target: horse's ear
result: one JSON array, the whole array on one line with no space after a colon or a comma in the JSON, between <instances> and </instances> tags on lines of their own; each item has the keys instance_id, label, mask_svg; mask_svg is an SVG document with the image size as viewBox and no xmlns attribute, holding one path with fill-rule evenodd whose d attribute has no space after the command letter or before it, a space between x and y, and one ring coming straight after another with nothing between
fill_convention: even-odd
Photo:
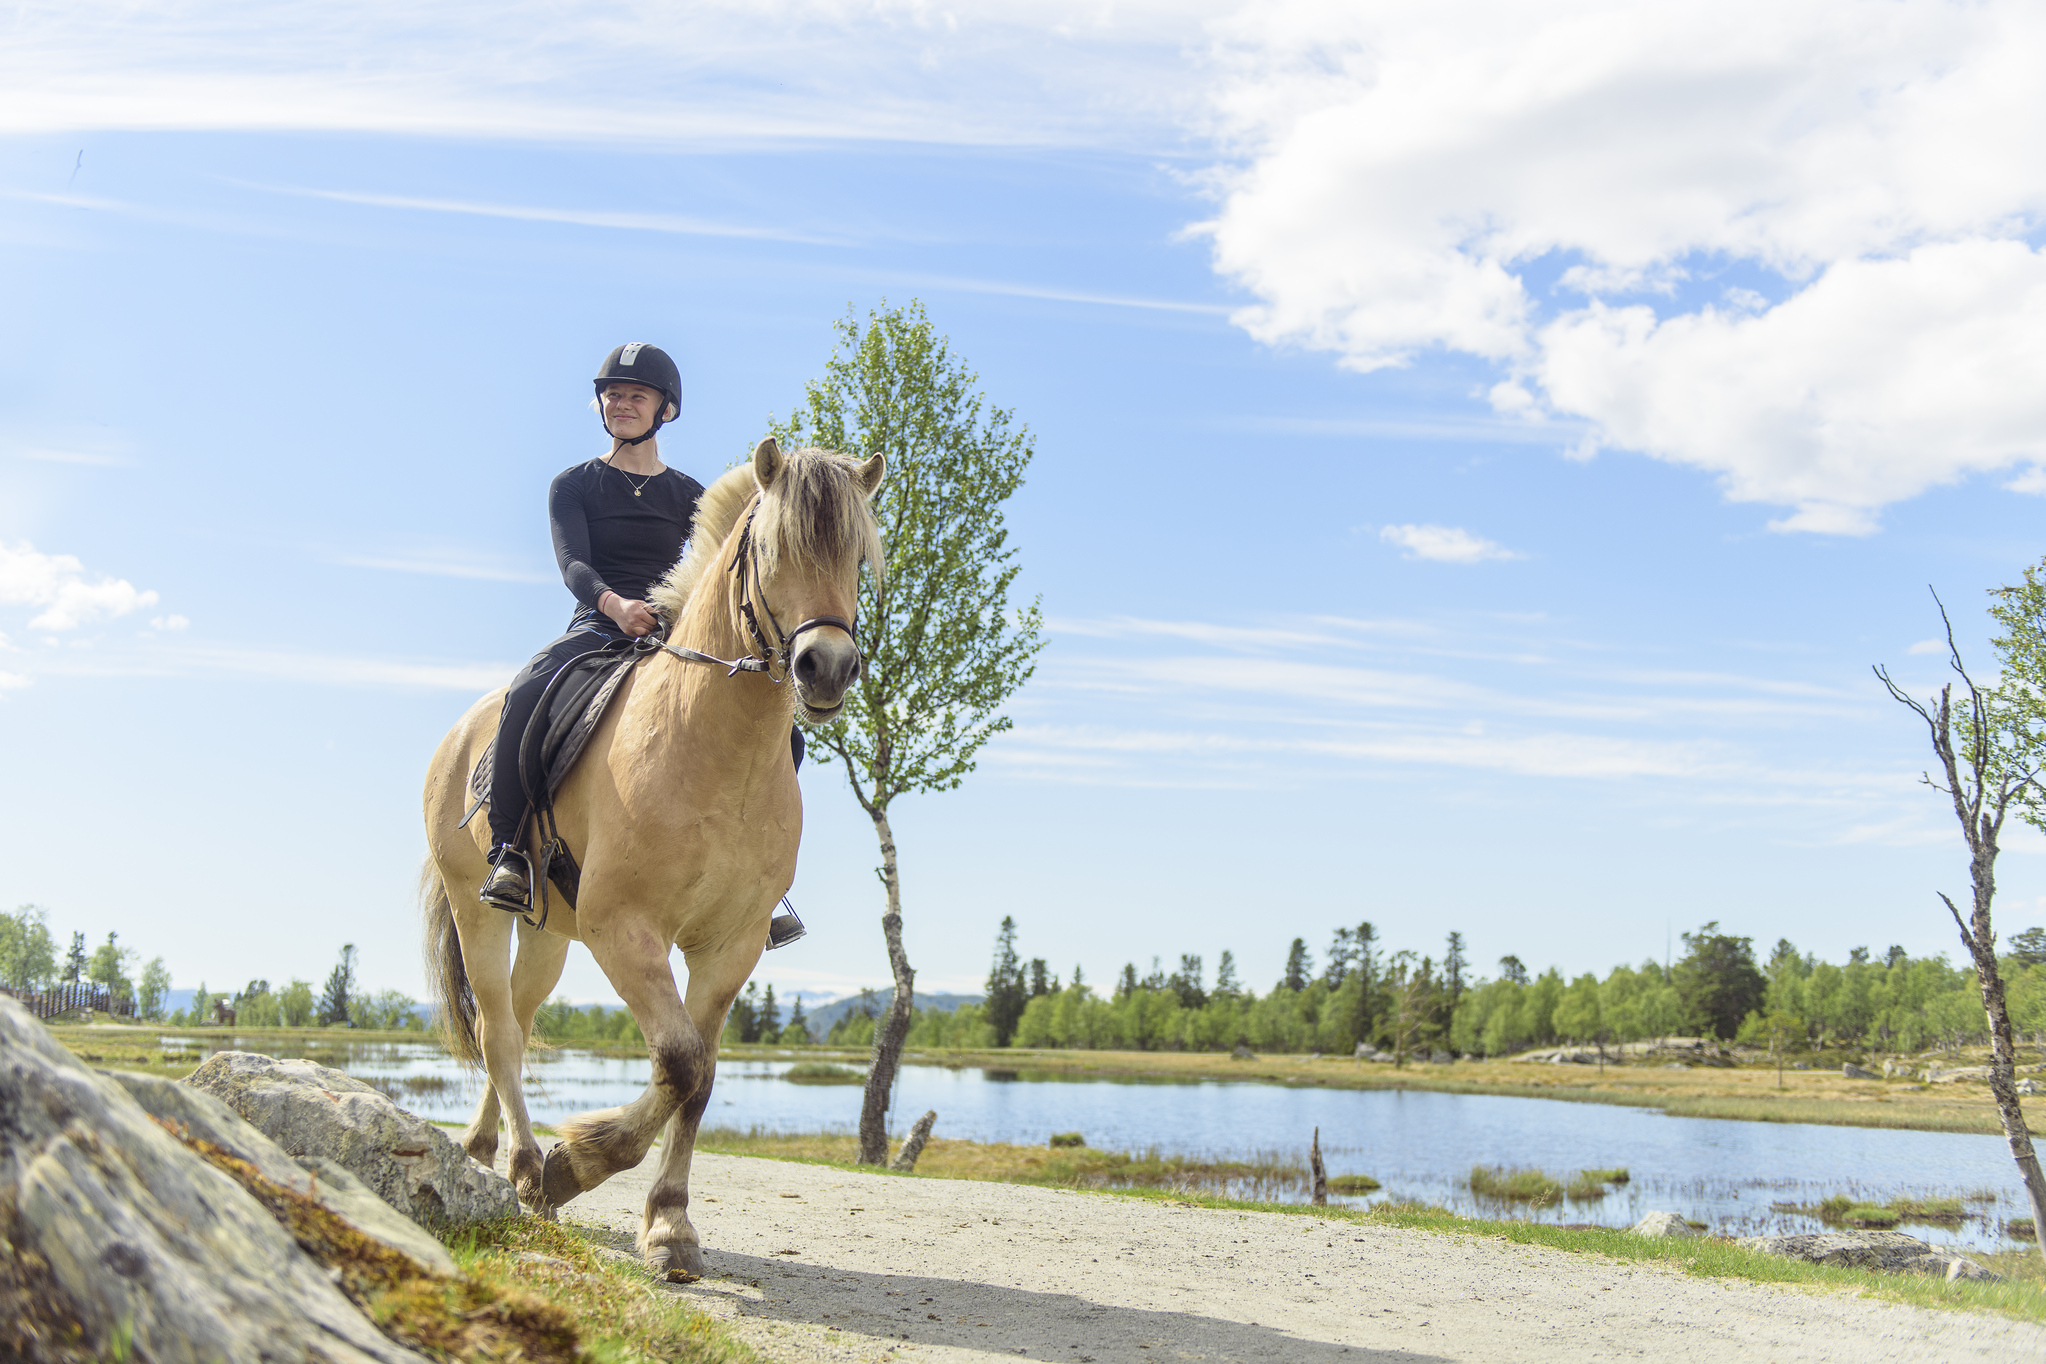
<instances>
[{"instance_id":1,"label":"horse's ear","mask_svg":"<svg viewBox=\"0 0 2046 1364\"><path fill-rule=\"evenodd\" d=\"M882 481L885 474L885 459L883 453L877 452L855 466L855 474L866 495L871 497Z\"/></svg>"},{"instance_id":2,"label":"horse's ear","mask_svg":"<svg viewBox=\"0 0 2046 1364\"><path fill-rule=\"evenodd\" d=\"M767 437L758 444L753 454L752 462L757 484L764 492L770 487L786 466L787 461L774 437Z\"/></svg>"}]
</instances>

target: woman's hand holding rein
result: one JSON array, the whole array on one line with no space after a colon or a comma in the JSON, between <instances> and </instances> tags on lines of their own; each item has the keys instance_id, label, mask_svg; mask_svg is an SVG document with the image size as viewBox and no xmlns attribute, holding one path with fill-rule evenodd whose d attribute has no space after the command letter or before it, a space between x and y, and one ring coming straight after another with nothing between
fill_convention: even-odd
<instances>
[{"instance_id":1,"label":"woman's hand holding rein","mask_svg":"<svg viewBox=\"0 0 2046 1364\"><path fill-rule=\"evenodd\" d=\"M637 638L653 632L658 626L657 617L644 601L625 599L615 592L606 590L598 599L598 608L615 622L626 635Z\"/></svg>"}]
</instances>

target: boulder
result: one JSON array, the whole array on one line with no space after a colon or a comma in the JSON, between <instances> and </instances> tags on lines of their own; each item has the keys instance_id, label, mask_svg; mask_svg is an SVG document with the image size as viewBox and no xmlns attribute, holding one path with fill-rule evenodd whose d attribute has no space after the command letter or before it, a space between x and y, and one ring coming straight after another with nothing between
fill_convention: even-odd
<instances>
[{"instance_id":1,"label":"boulder","mask_svg":"<svg viewBox=\"0 0 2046 1364\"><path fill-rule=\"evenodd\" d=\"M1233 1060L1249 1060L1253 1061L1260 1058L1246 1046L1239 1044L1230 1052Z\"/></svg>"},{"instance_id":2,"label":"boulder","mask_svg":"<svg viewBox=\"0 0 2046 1364\"><path fill-rule=\"evenodd\" d=\"M1739 1243L1766 1253L1827 1265L1890 1272L1936 1273L1951 1279L1992 1279L1997 1277L1972 1260L1936 1251L1922 1240L1896 1231L1851 1231L1747 1238Z\"/></svg>"},{"instance_id":3,"label":"boulder","mask_svg":"<svg viewBox=\"0 0 2046 1364\"><path fill-rule=\"evenodd\" d=\"M1866 1079L1871 1080L1883 1078L1875 1072L1850 1062L1842 1064L1842 1073L1844 1077L1852 1079Z\"/></svg>"},{"instance_id":4,"label":"boulder","mask_svg":"<svg viewBox=\"0 0 2046 1364\"><path fill-rule=\"evenodd\" d=\"M362 1233L410 1257L422 1270L452 1276L457 1268L442 1242L383 1200L344 1167L318 1156L296 1160L213 1095L176 1081L132 1073L101 1072L123 1088L152 1117L180 1128L184 1134L209 1142L250 1165L271 1182L314 1199Z\"/></svg>"},{"instance_id":5,"label":"boulder","mask_svg":"<svg viewBox=\"0 0 2046 1364\"><path fill-rule=\"evenodd\" d=\"M257 1198L163 1128L117 1082L93 1072L71 1055L16 1001L0 996L0 1202L0 1359L38 1364L85 1359L130 1358L160 1364L212 1364L216 1361L316 1360L364 1364L424 1364L424 1358L382 1335Z\"/></svg>"},{"instance_id":6,"label":"boulder","mask_svg":"<svg viewBox=\"0 0 2046 1364\"><path fill-rule=\"evenodd\" d=\"M400 1108L371 1086L306 1060L282 1060L250 1053L220 1052L207 1061L182 1083L218 1098L300 1163L315 1157L329 1160L352 1173L394 1209L424 1226L436 1228L517 1214L517 1196L508 1180L476 1163L440 1129Z\"/></svg>"},{"instance_id":7,"label":"boulder","mask_svg":"<svg viewBox=\"0 0 2046 1364\"><path fill-rule=\"evenodd\" d=\"M2026 1078L2017 1081L2015 1085L2016 1092L2021 1095L2037 1095L2046 1091L2046 1087L2042 1087L2036 1080Z\"/></svg>"},{"instance_id":8,"label":"boulder","mask_svg":"<svg viewBox=\"0 0 2046 1364\"><path fill-rule=\"evenodd\" d=\"M1699 1234L1682 1216L1673 1212L1662 1211L1649 1213L1630 1230L1635 1234L1650 1237L1693 1237Z\"/></svg>"}]
</instances>

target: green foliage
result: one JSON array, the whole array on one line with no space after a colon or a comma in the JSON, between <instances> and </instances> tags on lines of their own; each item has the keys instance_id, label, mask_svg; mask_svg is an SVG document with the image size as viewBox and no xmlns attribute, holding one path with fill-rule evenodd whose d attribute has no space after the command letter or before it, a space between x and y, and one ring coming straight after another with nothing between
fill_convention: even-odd
<instances>
[{"instance_id":1,"label":"green foliage","mask_svg":"<svg viewBox=\"0 0 2046 1364\"><path fill-rule=\"evenodd\" d=\"M134 1005L134 987L126 972L126 967L134 952L119 947L116 933L110 932L106 941L92 952L87 969L87 978L106 989L114 1005Z\"/></svg>"},{"instance_id":2,"label":"green foliage","mask_svg":"<svg viewBox=\"0 0 2046 1364\"><path fill-rule=\"evenodd\" d=\"M367 996L358 995L351 1002L351 1021L356 1028L376 1030L419 1030L424 1026L416 1013L417 1002L404 992L394 989L386 989Z\"/></svg>"},{"instance_id":3,"label":"green foliage","mask_svg":"<svg viewBox=\"0 0 2046 1364\"><path fill-rule=\"evenodd\" d=\"M784 1080L800 1084L864 1084L866 1076L864 1072L852 1067L820 1062L804 1062L792 1066L781 1075Z\"/></svg>"},{"instance_id":4,"label":"green foliage","mask_svg":"<svg viewBox=\"0 0 2046 1364\"><path fill-rule=\"evenodd\" d=\"M582 1041L633 1044L643 1043L644 1039L629 1009L622 1006L612 1009L597 1005L580 1008L558 998L543 1005L536 1013L536 1030L542 1039L548 1042Z\"/></svg>"},{"instance_id":5,"label":"green foliage","mask_svg":"<svg viewBox=\"0 0 2046 1364\"><path fill-rule=\"evenodd\" d=\"M1008 1046L1016 1032L1017 1025L1030 999L1016 947L1016 925L1012 916L1005 916L999 927L991 969L985 985L985 1012L998 1046Z\"/></svg>"},{"instance_id":6,"label":"green foliage","mask_svg":"<svg viewBox=\"0 0 2046 1364\"><path fill-rule=\"evenodd\" d=\"M317 1021L321 1026L350 1026L352 1001L355 988L355 964L357 953L354 944L346 944L342 948L336 965L330 973L322 994Z\"/></svg>"},{"instance_id":7,"label":"green foliage","mask_svg":"<svg viewBox=\"0 0 2046 1364\"><path fill-rule=\"evenodd\" d=\"M0 914L0 984L19 991L41 990L53 982L58 972L54 944L47 925L45 911L33 905L23 905L11 914Z\"/></svg>"},{"instance_id":8,"label":"green foliage","mask_svg":"<svg viewBox=\"0 0 2046 1364\"><path fill-rule=\"evenodd\" d=\"M137 1011L142 1020L157 1021L164 1019L164 1002L171 984L171 977L162 957L158 956L152 959L144 968L137 986Z\"/></svg>"},{"instance_id":9,"label":"green foliage","mask_svg":"<svg viewBox=\"0 0 2046 1364\"><path fill-rule=\"evenodd\" d=\"M1056 1148L1077 1148L1087 1146L1082 1132L1071 1132L1051 1134L1048 1141L1049 1146Z\"/></svg>"},{"instance_id":10,"label":"green foliage","mask_svg":"<svg viewBox=\"0 0 2046 1364\"><path fill-rule=\"evenodd\" d=\"M1670 972L1688 1026L1726 1041L1734 1038L1746 1016L1760 1005L1768 983L1754 961L1751 939L1722 934L1716 921L1705 924L1698 932L1681 935L1687 951Z\"/></svg>"},{"instance_id":11,"label":"green foliage","mask_svg":"<svg viewBox=\"0 0 2046 1364\"><path fill-rule=\"evenodd\" d=\"M65 961L63 979L67 983L77 984L82 982L89 963L83 932L74 931Z\"/></svg>"},{"instance_id":12,"label":"green foliage","mask_svg":"<svg viewBox=\"0 0 2046 1364\"><path fill-rule=\"evenodd\" d=\"M1008 538L1002 505L1020 488L1033 451L1031 436L1006 409L987 407L973 388L977 381L932 327L919 302L904 308L881 307L862 325L852 313L836 325L840 342L821 380L806 385L804 400L771 434L788 446L812 444L854 455L885 454L889 472L872 502L886 544L886 572L865 574L859 615L865 668L839 719L815 729L817 761L842 761L857 798L872 812L885 809L897 794L953 790L974 767L979 748L1012 725L1000 708L1030 676L1042 645L1040 605L1012 609L1009 596L1020 566Z\"/></svg>"}]
</instances>

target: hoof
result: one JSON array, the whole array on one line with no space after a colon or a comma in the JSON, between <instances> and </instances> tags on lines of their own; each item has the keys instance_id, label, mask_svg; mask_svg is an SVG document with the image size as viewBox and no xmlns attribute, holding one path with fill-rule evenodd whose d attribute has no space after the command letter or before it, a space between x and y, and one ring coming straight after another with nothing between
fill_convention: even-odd
<instances>
[{"instance_id":1,"label":"hoof","mask_svg":"<svg viewBox=\"0 0 2046 1364\"><path fill-rule=\"evenodd\" d=\"M510 1177L522 1205L536 1211L549 1211L545 1182L545 1171L543 1158L537 1150L516 1153L511 1162Z\"/></svg>"},{"instance_id":2,"label":"hoof","mask_svg":"<svg viewBox=\"0 0 2046 1364\"><path fill-rule=\"evenodd\" d=\"M546 1154L541 1182L541 1206L551 1209L566 1203L583 1192L584 1188L574 1170L566 1143L555 1147Z\"/></svg>"},{"instance_id":3,"label":"hoof","mask_svg":"<svg viewBox=\"0 0 2046 1364\"><path fill-rule=\"evenodd\" d=\"M644 1263L647 1269L656 1279L677 1283L693 1282L701 1278L706 1271L703 1257L699 1246L683 1243L671 1243L648 1249L644 1255Z\"/></svg>"}]
</instances>

